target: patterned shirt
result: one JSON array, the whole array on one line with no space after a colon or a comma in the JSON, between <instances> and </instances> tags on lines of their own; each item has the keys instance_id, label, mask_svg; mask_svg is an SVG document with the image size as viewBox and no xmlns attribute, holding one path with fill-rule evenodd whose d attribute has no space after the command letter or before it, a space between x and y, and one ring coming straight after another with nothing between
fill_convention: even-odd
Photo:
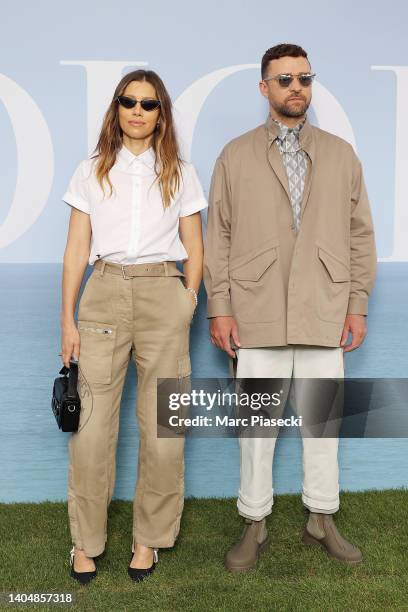
<instances>
[{"instance_id":1,"label":"patterned shirt","mask_svg":"<svg viewBox=\"0 0 408 612\"><path fill-rule=\"evenodd\" d=\"M299 138L299 133L305 122L304 120L293 128L291 128L272 118L272 120L280 127L280 133L276 140L276 142L281 154L288 178L289 190L293 212L294 224L297 233L299 231L301 214L301 208L308 162L307 153L300 147Z\"/></svg>"}]
</instances>

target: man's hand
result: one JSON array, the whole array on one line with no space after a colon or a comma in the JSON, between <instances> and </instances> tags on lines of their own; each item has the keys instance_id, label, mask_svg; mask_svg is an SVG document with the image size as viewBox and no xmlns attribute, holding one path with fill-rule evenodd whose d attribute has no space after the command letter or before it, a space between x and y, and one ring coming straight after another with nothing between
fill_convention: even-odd
<instances>
[{"instance_id":1,"label":"man's hand","mask_svg":"<svg viewBox=\"0 0 408 612\"><path fill-rule=\"evenodd\" d=\"M344 347L343 352L348 352L358 348L362 344L367 333L366 320L365 315L353 314L348 314L346 317L341 340L340 345ZM350 332L352 336L352 340L350 344L345 344L348 338Z\"/></svg>"},{"instance_id":2,"label":"man's hand","mask_svg":"<svg viewBox=\"0 0 408 612\"><path fill-rule=\"evenodd\" d=\"M232 316L219 316L211 319L210 328L210 337L213 344L227 353L230 357L235 358L235 353L231 347L231 343L230 340L231 336L236 346L241 347L238 336L237 324Z\"/></svg>"}]
</instances>

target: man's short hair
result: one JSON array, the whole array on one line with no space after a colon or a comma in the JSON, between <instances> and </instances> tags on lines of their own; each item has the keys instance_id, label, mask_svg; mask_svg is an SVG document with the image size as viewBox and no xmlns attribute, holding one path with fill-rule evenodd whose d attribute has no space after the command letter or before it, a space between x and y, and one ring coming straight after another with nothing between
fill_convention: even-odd
<instances>
[{"instance_id":1,"label":"man's short hair","mask_svg":"<svg viewBox=\"0 0 408 612\"><path fill-rule=\"evenodd\" d=\"M307 60L308 58L307 52L301 47L297 45L285 43L276 45L268 49L264 54L262 58L261 65L261 75L263 79L266 76L268 65L271 60L277 59L288 56L293 57L305 57Z\"/></svg>"}]
</instances>

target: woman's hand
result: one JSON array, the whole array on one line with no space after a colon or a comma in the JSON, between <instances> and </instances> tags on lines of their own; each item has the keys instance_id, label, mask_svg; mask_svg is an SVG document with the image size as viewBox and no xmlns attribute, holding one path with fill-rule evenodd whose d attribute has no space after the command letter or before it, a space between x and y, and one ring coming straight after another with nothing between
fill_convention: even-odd
<instances>
[{"instance_id":1,"label":"woman's hand","mask_svg":"<svg viewBox=\"0 0 408 612\"><path fill-rule=\"evenodd\" d=\"M72 356L76 359L79 359L80 347L80 335L74 320L72 322L62 323L61 327L62 333L62 340L61 344L62 352L62 359L65 366L69 368L70 366L70 360Z\"/></svg>"}]
</instances>

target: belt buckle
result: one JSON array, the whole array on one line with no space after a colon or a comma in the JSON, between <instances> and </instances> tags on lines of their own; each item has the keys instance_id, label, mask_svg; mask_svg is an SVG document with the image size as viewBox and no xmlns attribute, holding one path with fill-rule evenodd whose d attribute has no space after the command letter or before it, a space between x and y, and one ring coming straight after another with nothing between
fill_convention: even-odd
<instances>
[{"instance_id":1,"label":"belt buckle","mask_svg":"<svg viewBox=\"0 0 408 612\"><path fill-rule=\"evenodd\" d=\"M127 276L126 277L125 268L125 267L122 263L121 267L123 279L128 280L131 278Z\"/></svg>"}]
</instances>

